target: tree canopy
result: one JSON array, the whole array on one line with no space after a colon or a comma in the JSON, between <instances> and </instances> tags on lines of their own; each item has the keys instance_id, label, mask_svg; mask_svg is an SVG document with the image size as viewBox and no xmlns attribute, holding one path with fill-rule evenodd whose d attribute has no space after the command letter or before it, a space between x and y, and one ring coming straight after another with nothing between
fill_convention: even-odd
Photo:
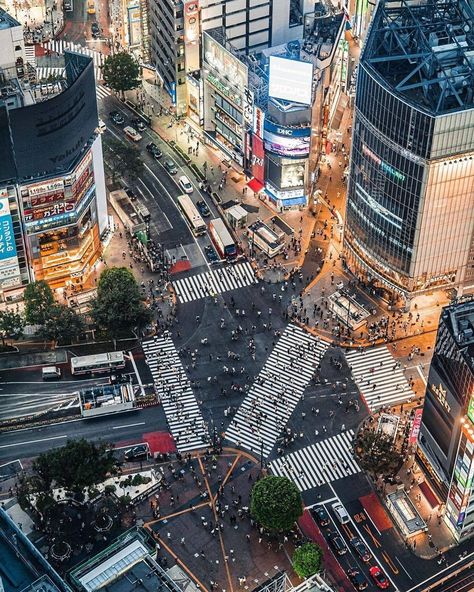
<instances>
[{"instance_id":1,"label":"tree canopy","mask_svg":"<svg viewBox=\"0 0 474 592\"><path fill-rule=\"evenodd\" d=\"M314 543L308 542L295 549L292 559L292 564L295 571L299 577L305 579L317 573L321 570L322 558L322 549Z\"/></svg>"},{"instance_id":2,"label":"tree canopy","mask_svg":"<svg viewBox=\"0 0 474 592\"><path fill-rule=\"evenodd\" d=\"M402 461L402 456L400 452L394 444L393 439L380 432L366 429L359 432L355 440L354 449L356 455L362 468L370 473L375 477L390 474L394 472Z\"/></svg>"},{"instance_id":3,"label":"tree canopy","mask_svg":"<svg viewBox=\"0 0 474 592\"><path fill-rule=\"evenodd\" d=\"M48 339L57 342L59 341L69 343L78 338L80 334L84 331L85 325L83 320L73 309L61 304L55 304L50 307L49 314L39 333L44 339Z\"/></svg>"},{"instance_id":4,"label":"tree canopy","mask_svg":"<svg viewBox=\"0 0 474 592\"><path fill-rule=\"evenodd\" d=\"M39 491L47 491L54 487L62 487L71 492L80 492L103 481L111 474L117 474L117 462L110 445L106 443L97 444L83 439L69 441L64 447L47 451L39 456L33 463L33 482Z\"/></svg>"},{"instance_id":5,"label":"tree canopy","mask_svg":"<svg viewBox=\"0 0 474 592\"><path fill-rule=\"evenodd\" d=\"M0 335L3 345L5 345L5 340L10 339L14 340L18 339L22 336L25 323L21 314L10 310L0 311Z\"/></svg>"},{"instance_id":6,"label":"tree canopy","mask_svg":"<svg viewBox=\"0 0 474 592\"><path fill-rule=\"evenodd\" d=\"M118 173L126 173L129 178L133 180L139 177L143 170L143 163L139 149L132 145L126 144L114 138L112 138L107 140L106 146L107 150L107 164L109 165L112 172L112 181L114 184Z\"/></svg>"},{"instance_id":7,"label":"tree canopy","mask_svg":"<svg viewBox=\"0 0 474 592\"><path fill-rule=\"evenodd\" d=\"M143 327L151 318L151 313L144 305L139 287L131 271L124 267L112 267L103 271L98 282L97 297L92 303L91 313L98 326L107 330L112 337L117 337L120 333Z\"/></svg>"},{"instance_id":8,"label":"tree canopy","mask_svg":"<svg viewBox=\"0 0 474 592\"><path fill-rule=\"evenodd\" d=\"M114 90L118 92L122 92L136 88L141 85L140 74L140 67L138 63L131 54L124 52L119 52L117 54L107 57L103 65L102 74L104 81Z\"/></svg>"},{"instance_id":9,"label":"tree canopy","mask_svg":"<svg viewBox=\"0 0 474 592\"><path fill-rule=\"evenodd\" d=\"M296 521L303 513L301 496L296 486L292 481L285 477L271 476L267 476L256 483L252 489L251 498L251 513L255 520L265 527L272 530L285 531L290 530Z\"/></svg>"},{"instance_id":10,"label":"tree canopy","mask_svg":"<svg viewBox=\"0 0 474 592\"><path fill-rule=\"evenodd\" d=\"M44 280L40 280L28 284L24 292L25 318L27 323L35 325L43 325L46 321L49 315L50 310L54 303L54 298L52 290Z\"/></svg>"}]
</instances>

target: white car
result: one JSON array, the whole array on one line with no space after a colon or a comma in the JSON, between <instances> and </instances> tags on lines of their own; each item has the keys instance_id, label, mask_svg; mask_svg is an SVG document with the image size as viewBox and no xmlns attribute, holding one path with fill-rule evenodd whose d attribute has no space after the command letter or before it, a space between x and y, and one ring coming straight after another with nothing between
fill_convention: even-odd
<instances>
[{"instance_id":1,"label":"white car","mask_svg":"<svg viewBox=\"0 0 474 592\"><path fill-rule=\"evenodd\" d=\"M126 126L123 131L129 138L136 142L141 141L142 137L134 128L130 126Z\"/></svg>"},{"instance_id":2,"label":"white car","mask_svg":"<svg viewBox=\"0 0 474 592\"><path fill-rule=\"evenodd\" d=\"M194 189L192 184L190 181L187 177L183 175L178 180L178 184L181 188L186 194L192 194Z\"/></svg>"},{"instance_id":3,"label":"white car","mask_svg":"<svg viewBox=\"0 0 474 592\"><path fill-rule=\"evenodd\" d=\"M338 519L341 524L345 524L349 522L350 518L348 513L344 507L340 502L334 502L336 503L332 504L332 508Z\"/></svg>"},{"instance_id":4,"label":"white car","mask_svg":"<svg viewBox=\"0 0 474 592\"><path fill-rule=\"evenodd\" d=\"M100 133L104 133L107 129L106 124L102 121L104 120L99 119L98 128L98 129Z\"/></svg>"}]
</instances>

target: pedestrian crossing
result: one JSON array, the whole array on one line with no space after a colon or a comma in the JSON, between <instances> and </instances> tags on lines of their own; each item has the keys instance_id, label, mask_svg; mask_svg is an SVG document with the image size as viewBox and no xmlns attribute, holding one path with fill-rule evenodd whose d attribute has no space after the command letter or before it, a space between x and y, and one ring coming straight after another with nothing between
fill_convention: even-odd
<instances>
[{"instance_id":1,"label":"pedestrian crossing","mask_svg":"<svg viewBox=\"0 0 474 592\"><path fill-rule=\"evenodd\" d=\"M97 83L96 87L96 91L97 99L99 100L111 95L112 95L112 91L110 89L103 86Z\"/></svg>"},{"instance_id":2,"label":"pedestrian crossing","mask_svg":"<svg viewBox=\"0 0 474 592\"><path fill-rule=\"evenodd\" d=\"M25 52L26 62L32 66L34 69L36 66L36 54L35 45L31 45L25 44Z\"/></svg>"},{"instance_id":3,"label":"pedestrian crossing","mask_svg":"<svg viewBox=\"0 0 474 592\"><path fill-rule=\"evenodd\" d=\"M208 271L196 275L183 278L172 281L177 297L180 302L185 303L244 287L250 285L258 283L252 267L248 261L238 264Z\"/></svg>"},{"instance_id":4,"label":"pedestrian crossing","mask_svg":"<svg viewBox=\"0 0 474 592\"><path fill-rule=\"evenodd\" d=\"M60 77L66 79L65 68L55 67L36 67L36 79L39 83L48 81L49 77L52 76L56 78ZM97 100L100 100L108 96L112 95L112 91L108 88L96 82L96 92Z\"/></svg>"},{"instance_id":5,"label":"pedestrian crossing","mask_svg":"<svg viewBox=\"0 0 474 592\"><path fill-rule=\"evenodd\" d=\"M348 430L277 459L270 463L269 468L275 475L287 477L293 481L301 492L306 491L360 472L361 470L352 453L352 443L354 436L354 430Z\"/></svg>"},{"instance_id":6,"label":"pedestrian crossing","mask_svg":"<svg viewBox=\"0 0 474 592\"><path fill-rule=\"evenodd\" d=\"M415 396L400 367L400 363L395 360L386 346L353 351L346 354L346 359L351 369L353 377L370 411L374 411L384 406L392 406L410 400Z\"/></svg>"},{"instance_id":7,"label":"pedestrian crossing","mask_svg":"<svg viewBox=\"0 0 474 592\"><path fill-rule=\"evenodd\" d=\"M61 39L49 41L43 44L46 49L60 55L64 54L65 51L68 50L87 55L93 59L96 80L101 80L102 78L101 69L105 61L106 56L103 55L100 51L88 48L72 42Z\"/></svg>"},{"instance_id":8,"label":"pedestrian crossing","mask_svg":"<svg viewBox=\"0 0 474 592\"><path fill-rule=\"evenodd\" d=\"M162 404L170 430L179 451L183 452L209 446L209 434L184 369L173 342L169 336L165 335L143 342L143 348L147 362L153 377L156 391Z\"/></svg>"},{"instance_id":9,"label":"pedestrian crossing","mask_svg":"<svg viewBox=\"0 0 474 592\"><path fill-rule=\"evenodd\" d=\"M226 438L236 444L264 457L269 455L303 394L328 346L327 343L309 334L295 324L289 324L282 334L231 423L226 433Z\"/></svg>"}]
</instances>

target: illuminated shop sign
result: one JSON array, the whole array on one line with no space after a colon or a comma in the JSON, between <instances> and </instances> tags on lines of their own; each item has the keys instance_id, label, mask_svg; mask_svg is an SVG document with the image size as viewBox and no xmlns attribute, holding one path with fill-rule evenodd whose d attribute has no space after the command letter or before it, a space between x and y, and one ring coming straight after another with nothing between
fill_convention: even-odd
<instances>
[{"instance_id":1,"label":"illuminated shop sign","mask_svg":"<svg viewBox=\"0 0 474 592\"><path fill-rule=\"evenodd\" d=\"M362 144L362 150L364 154L370 158L386 173L398 180L404 182L406 178L405 175L384 161L374 153L364 144Z\"/></svg>"},{"instance_id":2,"label":"illuminated shop sign","mask_svg":"<svg viewBox=\"0 0 474 592\"><path fill-rule=\"evenodd\" d=\"M16 256L17 254L12 221L9 207L8 198L2 198L0 201L0 261L4 262L6 260Z\"/></svg>"},{"instance_id":3,"label":"illuminated shop sign","mask_svg":"<svg viewBox=\"0 0 474 592\"><path fill-rule=\"evenodd\" d=\"M247 87L245 87L244 92L244 96L243 117L244 121L247 127L248 128L252 127L253 123L254 99L254 93Z\"/></svg>"},{"instance_id":4,"label":"illuminated shop sign","mask_svg":"<svg viewBox=\"0 0 474 592\"><path fill-rule=\"evenodd\" d=\"M255 135L254 134L252 144L252 174L254 178L258 181L263 184L264 182L264 151L263 142L261 138Z\"/></svg>"},{"instance_id":5,"label":"illuminated shop sign","mask_svg":"<svg viewBox=\"0 0 474 592\"><path fill-rule=\"evenodd\" d=\"M467 415L471 422L474 424L474 396L471 396L467 412Z\"/></svg>"},{"instance_id":6,"label":"illuminated shop sign","mask_svg":"<svg viewBox=\"0 0 474 592\"><path fill-rule=\"evenodd\" d=\"M64 183L63 179L57 179L44 184L36 185L31 185L24 188L27 192L30 197L42 195L42 194L53 193L64 189Z\"/></svg>"},{"instance_id":7,"label":"illuminated shop sign","mask_svg":"<svg viewBox=\"0 0 474 592\"><path fill-rule=\"evenodd\" d=\"M276 124L272 122L267 118L265 121L264 126L265 130L278 135L290 137L310 137L311 133L311 129L309 126L301 127L295 127L281 126Z\"/></svg>"},{"instance_id":8,"label":"illuminated shop sign","mask_svg":"<svg viewBox=\"0 0 474 592\"><path fill-rule=\"evenodd\" d=\"M45 218L50 218L62 213L70 212L74 210L75 202L73 199L72 201L60 202L55 203L51 206L35 210L25 210L24 215L25 222L29 222L32 220L39 220Z\"/></svg>"},{"instance_id":9,"label":"illuminated shop sign","mask_svg":"<svg viewBox=\"0 0 474 592\"><path fill-rule=\"evenodd\" d=\"M263 139L264 130L265 114L259 107L255 107L254 111L253 128L253 133L260 138Z\"/></svg>"},{"instance_id":10,"label":"illuminated shop sign","mask_svg":"<svg viewBox=\"0 0 474 592\"><path fill-rule=\"evenodd\" d=\"M207 81L211 83L217 90L231 100L240 107L242 104L242 100L240 96L227 87L218 79L213 75L209 73L207 76Z\"/></svg>"},{"instance_id":11,"label":"illuminated shop sign","mask_svg":"<svg viewBox=\"0 0 474 592\"><path fill-rule=\"evenodd\" d=\"M451 412L451 408L448 402L447 401L447 396L446 398L447 393L446 388L445 390L440 382L439 387L434 384L431 385L431 389L434 394L439 402L446 410L449 414Z\"/></svg>"}]
</instances>

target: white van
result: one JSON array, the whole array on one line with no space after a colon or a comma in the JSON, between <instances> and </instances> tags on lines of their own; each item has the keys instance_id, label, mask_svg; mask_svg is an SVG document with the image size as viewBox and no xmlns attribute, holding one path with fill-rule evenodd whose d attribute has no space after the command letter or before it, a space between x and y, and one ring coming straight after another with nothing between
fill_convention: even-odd
<instances>
[{"instance_id":1,"label":"white van","mask_svg":"<svg viewBox=\"0 0 474 592\"><path fill-rule=\"evenodd\" d=\"M136 142L141 141L142 137L134 128L130 126L126 126L123 131L129 138Z\"/></svg>"},{"instance_id":2,"label":"white van","mask_svg":"<svg viewBox=\"0 0 474 592\"><path fill-rule=\"evenodd\" d=\"M45 380L56 380L61 378L61 369L55 366L49 366L47 367L43 367L42 370L42 379Z\"/></svg>"},{"instance_id":3,"label":"white van","mask_svg":"<svg viewBox=\"0 0 474 592\"><path fill-rule=\"evenodd\" d=\"M338 519L341 524L345 524L351 521L348 513L344 507L340 502L334 502L336 503L332 504L332 508Z\"/></svg>"}]
</instances>

